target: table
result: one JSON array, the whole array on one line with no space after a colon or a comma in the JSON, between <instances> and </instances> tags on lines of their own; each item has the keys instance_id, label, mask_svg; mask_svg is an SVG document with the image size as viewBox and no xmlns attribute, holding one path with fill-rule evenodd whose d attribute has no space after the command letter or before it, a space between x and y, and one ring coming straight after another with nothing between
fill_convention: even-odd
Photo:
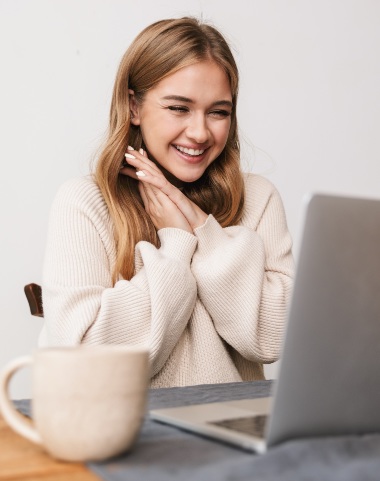
<instances>
[{"instance_id":1,"label":"table","mask_svg":"<svg viewBox=\"0 0 380 481\"><path fill-rule=\"evenodd\" d=\"M237 481L254 480L267 481L327 480L336 481L380 481L380 434L290 441L272 449L264 455L257 455L152 421L147 418L144 423L139 437L133 449L128 453L103 463L88 463L89 472L83 466L65 463L72 470L73 476L61 477L57 467L57 477L42 478L43 481L64 479L89 481L95 479L85 477L95 475L106 481ZM187 404L253 397L264 397L269 395L273 386L271 380L217 385L209 385L150 390L148 408L169 407ZM29 401L16 402L21 412L29 412ZM41 478L26 477L12 479L26 479L30 481ZM53 461L44 459L48 464Z\"/></svg>"},{"instance_id":2,"label":"table","mask_svg":"<svg viewBox=\"0 0 380 481\"><path fill-rule=\"evenodd\" d=\"M3 481L69 481L99 481L98 477L90 471L81 463L64 463L55 460L48 455L39 447L18 435L8 426L0 415L0 480Z\"/></svg>"}]
</instances>

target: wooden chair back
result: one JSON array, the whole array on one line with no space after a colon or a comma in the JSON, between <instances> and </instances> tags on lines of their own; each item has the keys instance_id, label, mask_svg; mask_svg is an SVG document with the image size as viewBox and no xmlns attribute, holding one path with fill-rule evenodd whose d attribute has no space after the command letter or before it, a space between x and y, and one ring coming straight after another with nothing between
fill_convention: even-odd
<instances>
[{"instance_id":1,"label":"wooden chair back","mask_svg":"<svg viewBox=\"0 0 380 481\"><path fill-rule=\"evenodd\" d=\"M30 311L33 316L44 317L42 301L42 289L40 285L34 283L30 283L24 287L24 291L29 304Z\"/></svg>"}]
</instances>

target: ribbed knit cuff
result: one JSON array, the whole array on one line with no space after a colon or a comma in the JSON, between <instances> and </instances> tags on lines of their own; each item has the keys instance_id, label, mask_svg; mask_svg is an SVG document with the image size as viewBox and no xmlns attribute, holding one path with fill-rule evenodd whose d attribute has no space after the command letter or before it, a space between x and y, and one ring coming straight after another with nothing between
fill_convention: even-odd
<instances>
[{"instance_id":1,"label":"ribbed knit cuff","mask_svg":"<svg viewBox=\"0 0 380 481\"><path fill-rule=\"evenodd\" d=\"M203 252L203 254L212 251L214 247L220 244L220 242L226 235L222 227L212 215L209 215L205 223L201 226L195 229L194 233L198 239L198 250Z\"/></svg>"},{"instance_id":2,"label":"ribbed knit cuff","mask_svg":"<svg viewBox=\"0 0 380 481\"><path fill-rule=\"evenodd\" d=\"M192 234L184 230L176 228L163 228L158 231L158 234L161 244L160 250L164 252L166 256L173 258L177 258L186 262L190 263L198 242L196 237Z\"/></svg>"}]
</instances>

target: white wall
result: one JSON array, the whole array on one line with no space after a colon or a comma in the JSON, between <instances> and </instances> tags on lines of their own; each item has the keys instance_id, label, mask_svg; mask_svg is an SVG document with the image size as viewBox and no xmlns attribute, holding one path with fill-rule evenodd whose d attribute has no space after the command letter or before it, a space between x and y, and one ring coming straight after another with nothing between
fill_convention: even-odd
<instances>
[{"instance_id":1,"label":"white wall","mask_svg":"<svg viewBox=\"0 0 380 481\"><path fill-rule=\"evenodd\" d=\"M0 187L1 251L0 367L13 357L33 351L42 321L30 316L22 287L31 281L40 282L49 207L57 188L65 179L88 172L88 165L106 127L111 91L118 62L129 43L143 27L158 19L191 14L212 20L228 37L234 49L242 77L239 105L240 128L244 137L244 158L250 160L250 169L268 176L277 186L282 194L297 252L304 194L314 190L379 197L380 165L379 129L380 123L380 32L378 26L380 3L376 0L234 0L174 1L140 0L136 2L115 0L0 0L0 91L1 179ZM15 379L11 391L14 398L31 397L26 372Z\"/></svg>"}]
</instances>

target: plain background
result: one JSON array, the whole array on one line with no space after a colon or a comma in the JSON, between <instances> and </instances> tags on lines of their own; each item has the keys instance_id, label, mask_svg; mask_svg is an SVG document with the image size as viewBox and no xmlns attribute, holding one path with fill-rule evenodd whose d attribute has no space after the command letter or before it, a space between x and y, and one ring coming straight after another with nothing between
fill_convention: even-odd
<instances>
[{"instance_id":1,"label":"plain background","mask_svg":"<svg viewBox=\"0 0 380 481\"><path fill-rule=\"evenodd\" d=\"M380 2L373 0L223 0L174 1L141 0L137 2L114 0L0 0L0 100L1 166L0 196L1 242L0 367L15 356L32 353L43 321L30 315L22 287L29 282L40 283L50 204L59 185L68 178L89 173L90 164L106 129L112 86L119 61L130 42L145 26L159 19L189 15L201 17L217 26L229 40L240 70L241 82L238 111L245 169L267 176L277 187L282 195L297 255L306 194L314 191L369 197L380 197L380 134ZM13 398L30 397L29 372L17 374L11 387ZM275 366L266 371L269 377L277 376Z\"/></svg>"}]
</instances>

